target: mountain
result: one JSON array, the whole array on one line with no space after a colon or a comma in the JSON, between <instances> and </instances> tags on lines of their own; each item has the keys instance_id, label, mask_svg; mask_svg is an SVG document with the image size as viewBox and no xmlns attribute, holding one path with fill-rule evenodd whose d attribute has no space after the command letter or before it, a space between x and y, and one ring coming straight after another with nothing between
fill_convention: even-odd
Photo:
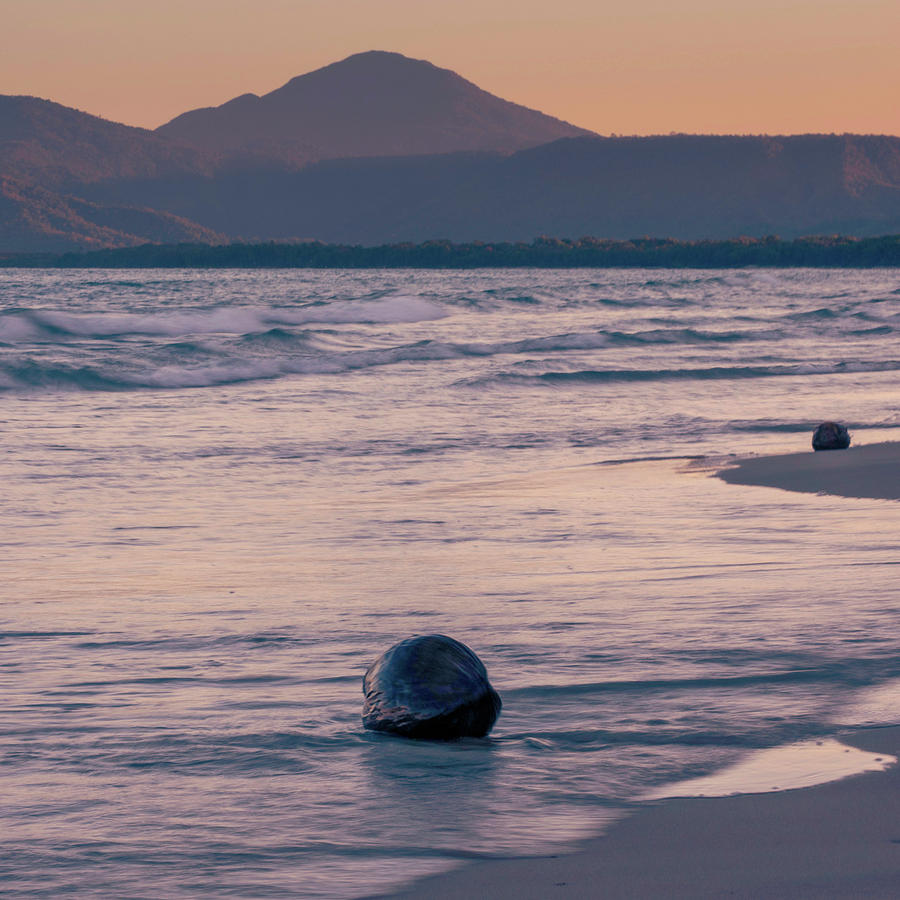
<instances>
[{"instance_id":1,"label":"mountain","mask_svg":"<svg viewBox=\"0 0 900 900\"><path fill-rule=\"evenodd\" d=\"M224 240L224 236L172 214L149 209L97 203L55 192L27 182L20 182L0 175L0 251L7 253L28 252L59 252L114 247L128 247L150 242L157 243L197 242L218 243Z\"/></svg>"},{"instance_id":2,"label":"mountain","mask_svg":"<svg viewBox=\"0 0 900 900\"><path fill-rule=\"evenodd\" d=\"M114 246L129 246L148 241L218 241L222 235L168 213L112 201L112 205L77 198L76 194L87 185L113 181L211 175L218 163L217 158L149 131L115 123L42 99L24 96L0 96L0 249L7 252L48 251Z\"/></svg>"},{"instance_id":3,"label":"mountain","mask_svg":"<svg viewBox=\"0 0 900 900\"><path fill-rule=\"evenodd\" d=\"M35 97L0 97L0 252L119 246L158 241L303 240L367 244L436 239L497 241L530 240L539 235L628 239L640 235L689 239L842 233L859 237L900 232L900 138L861 135L600 137L491 96L453 73L397 54L366 52L298 78L263 98L247 95L215 109L185 114L156 132L123 126Z\"/></svg>"},{"instance_id":4,"label":"mountain","mask_svg":"<svg viewBox=\"0 0 900 900\"><path fill-rule=\"evenodd\" d=\"M46 100L33 97L0 95L0 174L38 182L46 187L69 183L92 183L109 179L167 177L179 174L210 174L216 167L216 157L148 130L122 125Z\"/></svg>"},{"instance_id":5,"label":"mountain","mask_svg":"<svg viewBox=\"0 0 900 900\"><path fill-rule=\"evenodd\" d=\"M280 88L262 96L246 93L220 106L186 112L156 130L159 135L189 143L204 150L298 165L321 159L439 154L462 151L487 151L509 153L562 138L590 134L586 130L494 96L451 71L395 53L370 50L293 79Z\"/></svg>"},{"instance_id":6,"label":"mountain","mask_svg":"<svg viewBox=\"0 0 900 900\"><path fill-rule=\"evenodd\" d=\"M446 238L453 240L529 240L541 233L562 237L593 236L624 239L642 235L695 239L778 234L784 237L840 233L861 236L900 232L900 137L808 135L787 137L676 136L648 138L569 138L509 155L474 153L322 161L297 171L253 170L223 173L213 178L182 177L97 185L87 194L103 202L134 203L162 208L238 239L303 239L366 244Z\"/></svg>"}]
</instances>

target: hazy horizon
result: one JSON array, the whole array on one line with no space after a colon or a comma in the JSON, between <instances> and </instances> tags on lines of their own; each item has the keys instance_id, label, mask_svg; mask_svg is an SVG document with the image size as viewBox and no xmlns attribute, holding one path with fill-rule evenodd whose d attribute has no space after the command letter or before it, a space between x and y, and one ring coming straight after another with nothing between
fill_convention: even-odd
<instances>
[{"instance_id":1,"label":"hazy horizon","mask_svg":"<svg viewBox=\"0 0 900 900\"><path fill-rule=\"evenodd\" d=\"M376 8L356 0L314 1L300 7L286 0L264 0L253 5L239 0L195 0L187 10L169 0L160 0L153 9L125 7L113 0L82 0L76 8L55 10L51 19L34 3L0 0L8 47L0 61L0 93L36 95L124 124L155 128L187 110L220 104L246 92L265 94L297 76L372 48L397 52L453 70L493 94L603 134L649 135L674 132L715 134L900 133L900 116L892 95L900 70L893 37L900 25L900 7L887 0L864 0L850 8L836 0L741 3L726 11L710 0L689 0L676 8L656 0L640 0L625 10L576 0L552 7L529 0L518 5L513 19L507 6L494 0L462 0L451 8L424 8L407 0L388 0Z\"/></svg>"}]
</instances>

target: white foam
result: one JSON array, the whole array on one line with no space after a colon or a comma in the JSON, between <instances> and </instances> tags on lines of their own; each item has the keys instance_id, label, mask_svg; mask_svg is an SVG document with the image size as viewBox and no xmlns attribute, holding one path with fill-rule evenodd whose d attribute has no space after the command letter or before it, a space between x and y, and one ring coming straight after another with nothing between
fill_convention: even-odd
<instances>
[{"instance_id":1,"label":"white foam","mask_svg":"<svg viewBox=\"0 0 900 900\"><path fill-rule=\"evenodd\" d=\"M219 307L207 310L163 311L151 314L131 313L74 313L50 310L33 310L7 316L0 320L0 340L15 342L34 340L50 330L78 337L111 337L120 335L179 336L210 334L249 334L262 332L280 325L302 325L308 323L338 324L371 323L376 324L409 323L438 319L448 315L439 304L421 297L397 295L373 300L356 300L338 301L326 304L291 307Z\"/></svg>"},{"instance_id":2,"label":"white foam","mask_svg":"<svg viewBox=\"0 0 900 900\"><path fill-rule=\"evenodd\" d=\"M245 333L263 330L270 327L261 311L250 308L219 308L207 311L183 312L165 312L153 314L77 314L42 311L34 315L34 320L39 324L78 336L110 336L128 334L171 336L212 333Z\"/></svg>"},{"instance_id":3,"label":"white foam","mask_svg":"<svg viewBox=\"0 0 900 900\"><path fill-rule=\"evenodd\" d=\"M286 320L285 324L301 324L307 322L334 323L375 323L379 324L408 323L444 318L448 314L439 304L418 296L396 295L373 300L358 300L338 301L318 307L305 307L292 314L290 320Z\"/></svg>"},{"instance_id":4,"label":"white foam","mask_svg":"<svg viewBox=\"0 0 900 900\"><path fill-rule=\"evenodd\" d=\"M135 386L155 388L169 388L173 389L203 387L272 378L283 374L282 368L276 364L259 363L255 364L241 364L200 366L192 368L175 366L161 367L134 380Z\"/></svg>"},{"instance_id":5,"label":"white foam","mask_svg":"<svg viewBox=\"0 0 900 900\"><path fill-rule=\"evenodd\" d=\"M434 342L381 350L355 351L325 356L277 357L260 360L237 360L195 365L172 365L157 367L118 378L137 387L152 388L193 388L271 378L287 375L332 375L354 370L400 363L459 358L463 355L451 346Z\"/></svg>"},{"instance_id":6,"label":"white foam","mask_svg":"<svg viewBox=\"0 0 900 900\"><path fill-rule=\"evenodd\" d=\"M834 739L818 739L757 751L736 764L708 776L679 782L657 789L643 799L662 799L680 797L718 797L749 793L762 793L810 787L866 772L883 771L898 761L894 756L873 753L845 745Z\"/></svg>"}]
</instances>

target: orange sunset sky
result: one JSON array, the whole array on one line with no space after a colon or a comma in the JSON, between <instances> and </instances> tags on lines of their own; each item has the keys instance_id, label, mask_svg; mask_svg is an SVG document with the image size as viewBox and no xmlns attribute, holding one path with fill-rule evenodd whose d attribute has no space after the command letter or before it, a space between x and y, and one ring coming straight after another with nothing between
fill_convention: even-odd
<instances>
[{"instance_id":1,"label":"orange sunset sky","mask_svg":"<svg viewBox=\"0 0 900 900\"><path fill-rule=\"evenodd\" d=\"M900 0L629 0L613 3L602 0L457 0L441 3L416 0L157 0L0 0L0 93L37 95L130 125L155 127L187 109L218 104L243 92L266 93L298 75L365 49L393 50L452 69L491 92L605 134L850 132L900 134Z\"/></svg>"}]
</instances>

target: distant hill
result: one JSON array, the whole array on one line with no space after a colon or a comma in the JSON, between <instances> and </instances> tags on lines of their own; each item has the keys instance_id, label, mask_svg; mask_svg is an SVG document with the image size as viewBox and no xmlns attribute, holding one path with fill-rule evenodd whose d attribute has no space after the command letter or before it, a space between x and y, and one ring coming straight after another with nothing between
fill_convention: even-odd
<instances>
[{"instance_id":1,"label":"distant hill","mask_svg":"<svg viewBox=\"0 0 900 900\"><path fill-rule=\"evenodd\" d=\"M534 236L627 238L644 235L690 239L778 234L784 237L839 233L861 236L900 232L900 137L808 135L781 138L697 136L566 139L506 156L491 154L458 154L324 161L297 171L247 171L208 178L185 177L97 185L89 194L102 201L154 205L241 239L317 239L328 242L371 244L444 238L457 241L531 240Z\"/></svg>"},{"instance_id":2,"label":"distant hill","mask_svg":"<svg viewBox=\"0 0 900 900\"><path fill-rule=\"evenodd\" d=\"M247 93L220 106L186 112L156 130L159 135L184 141L204 150L298 165L320 159L419 155L471 151L512 152L562 138L590 134L586 130L494 96L451 71L395 53L369 51L297 77L280 88L262 96Z\"/></svg>"},{"instance_id":3,"label":"distant hill","mask_svg":"<svg viewBox=\"0 0 900 900\"><path fill-rule=\"evenodd\" d=\"M131 128L33 97L0 97L0 252L128 246L141 242L307 240L364 245L449 239L453 241L529 241L539 235L625 239L645 235L689 240L778 235L842 234L861 237L900 232L900 138L861 135L600 137L488 94L452 72L396 54L371 51L297 78L263 98L248 94L218 108L187 113L155 132Z\"/></svg>"},{"instance_id":4,"label":"distant hill","mask_svg":"<svg viewBox=\"0 0 900 900\"><path fill-rule=\"evenodd\" d=\"M170 213L144 208L130 208L115 199L109 207L101 201L87 201L71 195L86 185L112 181L210 175L217 165L216 159L193 147L183 145L149 131L118 124L42 99L23 96L0 96L0 249L30 251L129 246L148 241L196 240L217 241L222 237L209 229L186 221Z\"/></svg>"},{"instance_id":5,"label":"distant hill","mask_svg":"<svg viewBox=\"0 0 900 900\"><path fill-rule=\"evenodd\" d=\"M194 147L168 139L152 131L122 125L46 100L33 97L0 95L0 174L37 181L45 187L67 183L91 183L107 179L169 177L178 174L210 174L216 167L216 158Z\"/></svg>"},{"instance_id":6,"label":"distant hill","mask_svg":"<svg viewBox=\"0 0 900 900\"><path fill-rule=\"evenodd\" d=\"M219 243L224 239L222 235L172 214L148 209L101 204L63 195L36 185L0 176L0 249L4 252L60 252L115 247L130 247L149 242L159 243L186 242Z\"/></svg>"}]
</instances>

